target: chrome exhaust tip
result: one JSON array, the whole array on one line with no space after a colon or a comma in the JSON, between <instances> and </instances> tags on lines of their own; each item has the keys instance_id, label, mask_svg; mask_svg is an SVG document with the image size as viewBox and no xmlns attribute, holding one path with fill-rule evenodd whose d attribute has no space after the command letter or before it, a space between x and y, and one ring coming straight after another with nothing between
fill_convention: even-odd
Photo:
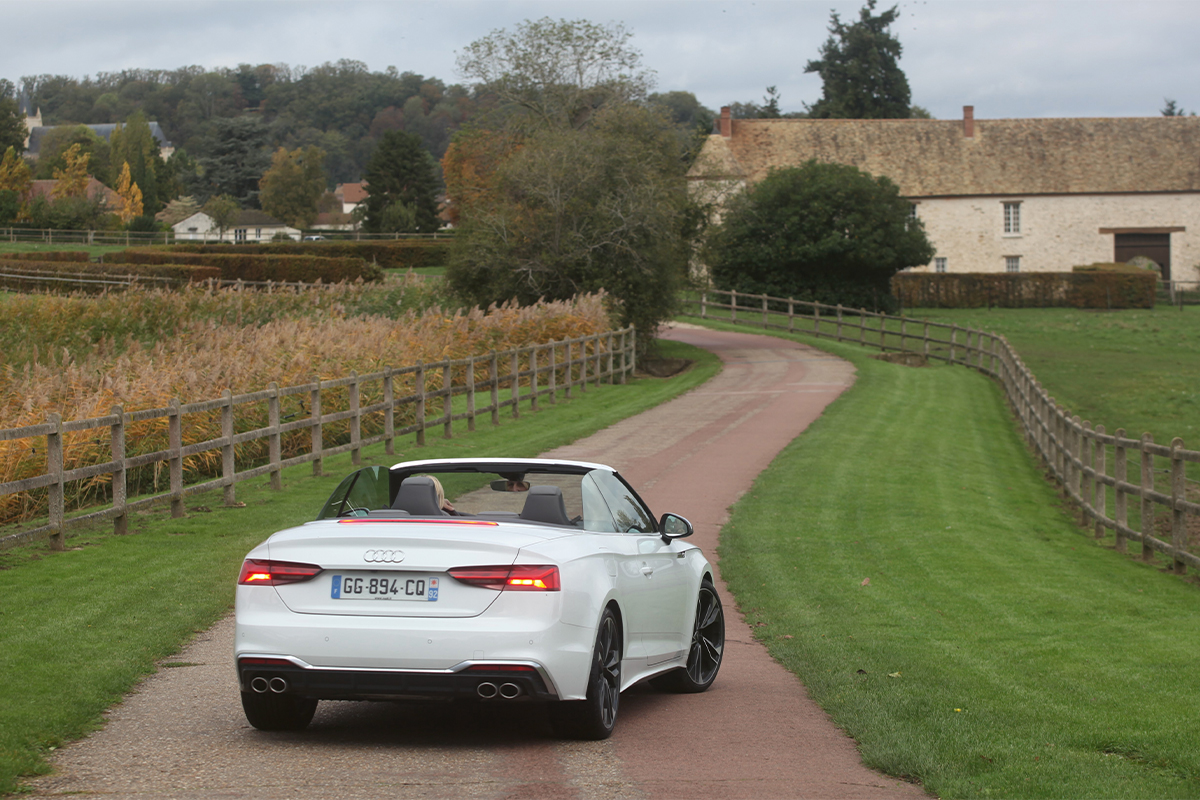
<instances>
[{"instance_id":1,"label":"chrome exhaust tip","mask_svg":"<svg viewBox=\"0 0 1200 800\"><path fill-rule=\"evenodd\" d=\"M277 676L270 679L269 684L270 691L279 694L285 692L288 687L287 681L283 678Z\"/></svg>"},{"instance_id":2,"label":"chrome exhaust tip","mask_svg":"<svg viewBox=\"0 0 1200 800\"><path fill-rule=\"evenodd\" d=\"M477 694L480 698L487 699L491 699L496 697L499 691L496 685L493 683L485 681L477 685Z\"/></svg>"},{"instance_id":3,"label":"chrome exhaust tip","mask_svg":"<svg viewBox=\"0 0 1200 800\"><path fill-rule=\"evenodd\" d=\"M269 686L267 679L261 676L259 676L252 679L250 683L250 688L255 692L260 694L267 693Z\"/></svg>"},{"instance_id":4,"label":"chrome exhaust tip","mask_svg":"<svg viewBox=\"0 0 1200 800\"><path fill-rule=\"evenodd\" d=\"M517 684L511 683L504 683L499 688L499 693L502 698L511 700L517 697L521 694L521 689Z\"/></svg>"}]
</instances>

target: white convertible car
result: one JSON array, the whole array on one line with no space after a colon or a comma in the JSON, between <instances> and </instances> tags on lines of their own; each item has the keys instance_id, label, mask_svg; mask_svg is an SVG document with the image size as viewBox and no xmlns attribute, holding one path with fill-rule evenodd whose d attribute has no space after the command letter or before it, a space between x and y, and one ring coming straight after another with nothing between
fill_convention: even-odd
<instances>
[{"instance_id":1,"label":"white convertible car","mask_svg":"<svg viewBox=\"0 0 1200 800\"><path fill-rule=\"evenodd\" d=\"M723 657L724 619L710 564L698 548L682 541L693 532L688 520L668 512L657 520L634 490L609 466L580 462L520 459L452 459L363 468L344 479L314 521L274 534L247 555L237 585L235 658L244 711L251 725L264 730L297 730L309 725L319 700L391 700L424 699L546 703L556 736L599 740L613 732L621 691L645 679L670 691L701 692L715 680Z\"/></svg>"}]
</instances>

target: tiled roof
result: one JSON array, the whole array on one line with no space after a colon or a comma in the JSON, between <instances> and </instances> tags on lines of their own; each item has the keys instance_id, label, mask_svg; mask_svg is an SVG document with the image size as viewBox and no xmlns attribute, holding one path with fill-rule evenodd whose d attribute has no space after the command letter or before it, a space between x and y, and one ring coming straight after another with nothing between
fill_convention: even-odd
<instances>
[{"instance_id":1,"label":"tiled roof","mask_svg":"<svg viewBox=\"0 0 1200 800\"><path fill-rule=\"evenodd\" d=\"M340 196L344 203L360 203L365 201L367 197L367 192L364 183L349 183L339 184L335 190L335 195Z\"/></svg>"},{"instance_id":2,"label":"tiled roof","mask_svg":"<svg viewBox=\"0 0 1200 800\"><path fill-rule=\"evenodd\" d=\"M773 167L796 166L810 159L853 165L873 175L885 175L899 185L901 194L908 197L1200 191L1200 117L1149 117L1141 118L1041 119L974 120L974 137L965 137L963 120L732 120L732 136L711 135L689 176L693 180L743 178L756 183Z\"/></svg>"},{"instance_id":3,"label":"tiled roof","mask_svg":"<svg viewBox=\"0 0 1200 800\"><path fill-rule=\"evenodd\" d=\"M89 176L86 192L87 198L94 199L98 196L102 196L110 208L114 208L120 203L120 197L115 191L105 186L93 177ZM43 197L48 200L54 200L53 191L59 181L52 180L31 180L30 193L31 198Z\"/></svg>"},{"instance_id":4,"label":"tiled roof","mask_svg":"<svg viewBox=\"0 0 1200 800\"><path fill-rule=\"evenodd\" d=\"M234 223L234 227L287 227L284 223L264 212L260 210L247 209L239 211Z\"/></svg>"}]
</instances>

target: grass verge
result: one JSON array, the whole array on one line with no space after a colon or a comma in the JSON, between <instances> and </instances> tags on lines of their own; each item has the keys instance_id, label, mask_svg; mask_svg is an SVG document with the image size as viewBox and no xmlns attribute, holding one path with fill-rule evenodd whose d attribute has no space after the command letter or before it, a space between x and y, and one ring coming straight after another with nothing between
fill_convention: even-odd
<instances>
[{"instance_id":1,"label":"grass verge","mask_svg":"<svg viewBox=\"0 0 1200 800\"><path fill-rule=\"evenodd\" d=\"M68 551L56 554L39 545L0 552L0 675L0 794L16 790L20 776L48 772L47 754L62 744L101 726L102 713L163 659L230 609L238 566L246 551L276 530L311 519L340 479L352 469L348 454L326 460L327 477L313 478L309 465L284 471L284 490L272 493L264 481L238 484L238 499L245 507L224 508L219 493L191 496L186 519L171 519L166 508L138 515L131 522L131 535L115 537L102 528L68 539ZM407 436L395 456L384 455L382 445L364 449L363 463L392 463L415 458L511 456L530 457L575 440L678 395L704 382L720 369L714 355L680 343L664 342L661 349L670 356L696 360L692 369L671 379L638 379L625 386L599 386L551 406L543 397L540 411L502 419L500 426L481 423L479 430L446 441L430 437L428 446L418 449Z\"/></svg>"},{"instance_id":2,"label":"grass verge","mask_svg":"<svg viewBox=\"0 0 1200 800\"><path fill-rule=\"evenodd\" d=\"M879 362L857 346L798 338L856 363L858 382L783 452L735 507L720 546L722 572L754 630L776 659L803 680L811 695L857 742L868 766L917 781L939 797L1200 797L1200 699L1192 689L1200 681L1198 587L1096 544L1062 509L1014 429L998 385L972 371L953 367L915 369Z\"/></svg>"}]
</instances>

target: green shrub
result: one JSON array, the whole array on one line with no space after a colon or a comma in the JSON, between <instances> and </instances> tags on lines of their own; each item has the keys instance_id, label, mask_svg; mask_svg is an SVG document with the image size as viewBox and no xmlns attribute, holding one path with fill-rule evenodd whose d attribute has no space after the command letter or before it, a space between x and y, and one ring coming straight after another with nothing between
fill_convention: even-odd
<instances>
[{"instance_id":1,"label":"green shrub","mask_svg":"<svg viewBox=\"0 0 1200 800\"><path fill-rule=\"evenodd\" d=\"M37 251L35 252L22 252L0 253L0 259L5 259L23 261L56 262L87 262L91 259L86 251Z\"/></svg>"},{"instance_id":2,"label":"green shrub","mask_svg":"<svg viewBox=\"0 0 1200 800\"><path fill-rule=\"evenodd\" d=\"M892 294L899 300L902 307L963 308L992 307L1021 308L1048 307L1097 308L1153 308L1158 277L1153 272L1138 269L1138 274L1097 270L1084 272L1002 273L897 273L891 280Z\"/></svg>"},{"instance_id":3,"label":"green shrub","mask_svg":"<svg viewBox=\"0 0 1200 800\"><path fill-rule=\"evenodd\" d=\"M188 253L234 253L284 255L302 255L332 258L359 258L385 269L403 269L446 266L450 242L447 238L438 240L420 239L400 239L379 241L356 241L342 240L311 242L271 242L245 245L180 243L156 249Z\"/></svg>"},{"instance_id":4,"label":"green shrub","mask_svg":"<svg viewBox=\"0 0 1200 800\"><path fill-rule=\"evenodd\" d=\"M132 248L103 256L104 264L180 264L218 267L221 279L228 280L296 282L313 283L317 282L334 283L359 279L370 281L382 279L383 273L378 266L366 263L362 258L325 258L308 255L271 254L265 245L253 245L253 251L233 250L229 245L212 252L189 252L168 248Z\"/></svg>"}]
</instances>

